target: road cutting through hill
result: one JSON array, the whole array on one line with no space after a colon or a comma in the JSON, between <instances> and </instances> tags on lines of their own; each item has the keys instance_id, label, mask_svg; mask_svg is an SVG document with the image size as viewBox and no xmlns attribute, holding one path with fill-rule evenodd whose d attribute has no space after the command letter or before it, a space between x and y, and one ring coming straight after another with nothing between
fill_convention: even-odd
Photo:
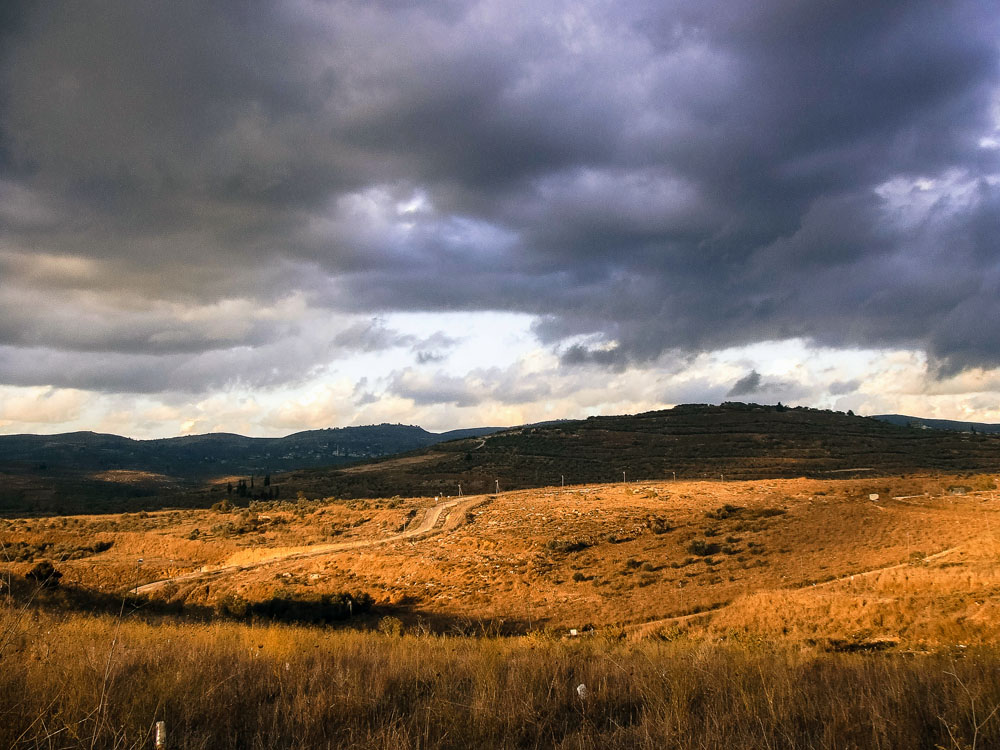
<instances>
[{"instance_id":1,"label":"road cutting through hill","mask_svg":"<svg viewBox=\"0 0 1000 750\"><path fill-rule=\"evenodd\" d=\"M210 568L204 567L194 571L149 582L132 589L137 594L147 594L157 591L170 584L213 580L231 574L254 569L277 563L310 558L332 553L377 546L395 542L429 537L454 529L459 523L448 523L453 518L461 519L466 512L489 501L493 495L478 495L450 499L429 508L418 525L397 534L378 539L365 540L317 545L302 550L279 553L261 560L240 564L231 564Z\"/></svg>"}]
</instances>

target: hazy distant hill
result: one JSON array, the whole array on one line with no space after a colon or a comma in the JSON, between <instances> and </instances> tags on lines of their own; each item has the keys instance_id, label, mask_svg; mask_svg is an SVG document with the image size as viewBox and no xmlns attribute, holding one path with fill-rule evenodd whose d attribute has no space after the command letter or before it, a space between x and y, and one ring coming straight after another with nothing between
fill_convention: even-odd
<instances>
[{"instance_id":1,"label":"hazy distant hill","mask_svg":"<svg viewBox=\"0 0 1000 750\"><path fill-rule=\"evenodd\" d=\"M96 472L112 470L129 470L158 473L182 479L224 475L275 472L307 467L341 465L417 449L443 441L489 434L502 428L475 428L434 434L416 426L383 424L379 425L306 431L279 438L251 438L233 434L217 433L153 440L136 440L115 435L81 432L53 435L0 435L0 464L30 465L38 468Z\"/></svg>"},{"instance_id":2,"label":"hazy distant hill","mask_svg":"<svg viewBox=\"0 0 1000 750\"><path fill-rule=\"evenodd\" d=\"M836 477L899 474L905 472L995 470L1000 464L1000 436L900 427L875 419L816 409L731 403L720 405L688 405L636 415L611 416L510 429L481 438L450 442L416 451L402 458L388 458L342 470L323 469L295 472L281 479L292 487L323 495L362 496L455 494L460 482L465 493L493 491L498 479L502 490L549 485L620 481L625 479L700 478Z\"/></svg>"},{"instance_id":3,"label":"hazy distant hill","mask_svg":"<svg viewBox=\"0 0 1000 750\"><path fill-rule=\"evenodd\" d=\"M875 415L871 418L900 426L941 430L947 430L963 432L990 433L1000 433L1000 424L969 422L941 419L933 419L894 414L887 414L883 415Z\"/></svg>"}]
</instances>

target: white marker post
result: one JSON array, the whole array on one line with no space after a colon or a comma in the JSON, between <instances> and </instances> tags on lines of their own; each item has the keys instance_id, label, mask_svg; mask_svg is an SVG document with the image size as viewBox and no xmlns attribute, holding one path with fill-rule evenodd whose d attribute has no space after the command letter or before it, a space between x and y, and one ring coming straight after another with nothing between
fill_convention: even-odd
<instances>
[{"instance_id":1,"label":"white marker post","mask_svg":"<svg viewBox=\"0 0 1000 750\"><path fill-rule=\"evenodd\" d=\"M165 750L167 741L166 736L166 726L165 721L158 721L155 725L155 733L154 746L156 750Z\"/></svg>"}]
</instances>

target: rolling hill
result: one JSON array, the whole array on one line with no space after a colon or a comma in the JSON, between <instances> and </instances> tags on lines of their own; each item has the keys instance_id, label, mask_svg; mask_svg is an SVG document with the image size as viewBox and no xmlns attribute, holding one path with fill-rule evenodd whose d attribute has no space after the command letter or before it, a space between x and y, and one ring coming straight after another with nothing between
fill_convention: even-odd
<instances>
[{"instance_id":1,"label":"rolling hill","mask_svg":"<svg viewBox=\"0 0 1000 750\"><path fill-rule=\"evenodd\" d=\"M94 512L170 506L188 506L206 501L199 489L206 480L217 477L259 475L306 467L339 466L432 445L439 441L487 434L501 428L478 428L434 434L416 426L384 424L370 426L306 431L279 438L251 438L233 434L207 434L155 440L136 440L115 435L81 432L56 435L0 435L0 514L31 512L42 513L79 511Z\"/></svg>"},{"instance_id":2,"label":"rolling hill","mask_svg":"<svg viewBox=\"0 0 1000 750\"><path fill-rule=\"evenodd\" d=\"M885 414L883 415L873 415L871 418L899 426L912 427L922 429L949 430L954 431L976 433L1000 433L1000 424L958 421L954 420L926 418L895 414Z\"/></svg>"},{"instance_id":3,"label":"rolling hill","mask_svg":"<svg viewBox=\"0 0 1000 750\"><path fill-rule=\"evenodd\" d=\"M416 426L383 424L377 425L305 431L279 438L255 438L226 433L214 433L153 440L137 440L115 435L83 432L54 435L0 435L0 464L17 463L88 472L122 470L157 473L180 479L285 471L301 467L342 465L430 446L437 442L484 435L503 429L486 427L433 433Z\"/></svg>"},{"instance_id":4,"label":"rolling hill","mask_svg":"<svg viewBox=\"0 0 1000 750\"><path fill-rule=\"evenodd\" d=\"M340 469L319 469L291 472L279 480L307 493L349 497L456 494L460 483L465 494L509 489L616 481L661 478L706 479L750 479L806 476L821 478L886 475L925 471L953 472L993 470L1000 466L1000 436L899 427L876 419L807 408L727 403L720 405L683 405L667 410L522 427L473 438L450 441L406 454Z\"/></svg>"}]
</instances>

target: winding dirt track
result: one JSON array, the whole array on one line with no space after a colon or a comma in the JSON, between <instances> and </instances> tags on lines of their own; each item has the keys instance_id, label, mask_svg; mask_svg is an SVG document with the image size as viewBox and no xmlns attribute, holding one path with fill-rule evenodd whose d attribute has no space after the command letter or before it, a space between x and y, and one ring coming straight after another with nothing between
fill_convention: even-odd
<instances>
[{"instance_id":1,"label":"winding dirt track","mask_svg":"<svg viewBox=\"0 0 1000 750\"><path fill-rule=\"evenodd\" d=\"M316 545L303 550L280 553L262 560L241 564L224 565L212 568L204 568L191 572L149 582L134 589L136 594L146 594L154 592L169 584L196 581L209 581L231 574L291 560L311 558L331 553L371 547L404 540L414 540L435 535L454 528L458 523L450 524L451 517L461 519L467 511L490 500L492 496L479 495L452 499L430 507L418 525L397 534L377 539Z\"/></svg>"}]
</instances>

